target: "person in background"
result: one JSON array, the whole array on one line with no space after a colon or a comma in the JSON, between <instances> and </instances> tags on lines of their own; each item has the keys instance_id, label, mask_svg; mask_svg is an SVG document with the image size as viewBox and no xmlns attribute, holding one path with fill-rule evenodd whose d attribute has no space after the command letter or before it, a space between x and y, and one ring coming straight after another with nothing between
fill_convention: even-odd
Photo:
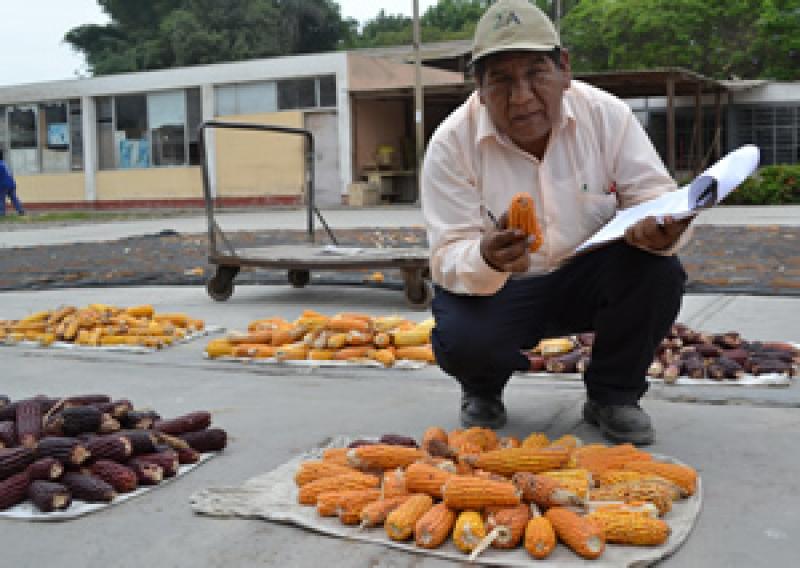
<instances>
[{"instance_id":1,"label":"person in background","mask_svg":"<svg viewBox=\"0 0 800 568\"><path fill-rule=\"evenodd\" d=\"M488 8L476 27L472 58L477 90L439 126L428 145L421 178L421 203L431 249L430 264L435 293L432 308L436 323L431 337L437 362L444 371L458 380L462 388L460 416L463 426L503 427L508 421L502 392L513 373L532 369L526 352L544 338L587 332L595 332L591 361L584 375L587 396L582 416L613 441L649 444L655 439L651 420L638 403L647 390L646 371L680 309L686 275L675 253L687 240L689 221L644 219L630 228L624 239L576 256L575 249L612 218L616 211L652 199L677 188L648 137L626 103L608 93L571 78L570 58L549 18L527 0L499 0ZM544 242L538 250L530 253L528 236L508 227L508 207L517 192L531 195Z\"/></svg>"},{"instance_id":2,"label":"person in background","mask_svg":"<svg viewBox=\"0 0 800 568\"><path fill-rule=\"evenodd\" d=\"M0 216L5 216L6 203L6 199L9 199L19 215L25 215L25 210L16 193L16 183L11 173L3 160L3 154L0 150Z\"/></svg>"}]
</instances>

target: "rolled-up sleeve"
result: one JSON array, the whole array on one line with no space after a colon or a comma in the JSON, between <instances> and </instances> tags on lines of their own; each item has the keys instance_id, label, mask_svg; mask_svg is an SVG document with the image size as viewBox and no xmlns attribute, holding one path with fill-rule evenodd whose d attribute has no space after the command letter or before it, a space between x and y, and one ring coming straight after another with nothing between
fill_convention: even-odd
<instances>
[{"instance_id":1,"label":"rolled-up sleeve","mask_svg":"<svg viewBox=\"0 0 800 568\"><path fill-rule=\"evenodd\" d=\"M421 203L431 249L430 260L432 278L434 282L454 293L478 295L490 295L502 288L510 274L496 271L486 263L480 251L480 241L484 231L481 197L476 185L475 176L456 140L445 135L432 139L424 160L421 183Z\"/></svg>"}]
</instances>

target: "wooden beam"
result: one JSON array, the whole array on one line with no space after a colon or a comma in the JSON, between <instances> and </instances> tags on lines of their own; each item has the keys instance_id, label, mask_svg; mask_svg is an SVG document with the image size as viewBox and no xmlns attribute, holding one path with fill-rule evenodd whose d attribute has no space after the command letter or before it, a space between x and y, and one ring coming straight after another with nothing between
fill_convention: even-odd
<instances>
[{"instance_id":1,"label":"wooden beam","mask_svg":"<svg viewBox=\"0 0 800 568\"><path fill-rule=\"evenodd\" d=\"M714 153L715 161L718 161L721 157L721 139L722 135L721 128L721 92L718 90L715 91L715 128Z\"/></svg>"},{"instance_id":2,"label":"wooden beam","mask_svg":"<svg viewBox=\"0 0 800 568\"><path fill-rule=\"evenodd\" d=\"M675 84L674 75L669 75L666 82L667 110L667 167L670 174L674 177L676 172L675 141L675 110L674 106Z\"/></svg>"},{"instance_id":3,"label":"wooden beam","mask_svg":"<svg viewBox=\"0 0 800 568\"><path fill-rule=\"evenodd\" d=\"M694 131L695 139L694 143L695 149L695 156L691 157L693 164L692 170L695 176L699 174L702 170L702 164L704 155L703 142L702 100L702 82L697 82L695 90L695 117L694 115L695 127Z\"/></svg>"}]
</instances>

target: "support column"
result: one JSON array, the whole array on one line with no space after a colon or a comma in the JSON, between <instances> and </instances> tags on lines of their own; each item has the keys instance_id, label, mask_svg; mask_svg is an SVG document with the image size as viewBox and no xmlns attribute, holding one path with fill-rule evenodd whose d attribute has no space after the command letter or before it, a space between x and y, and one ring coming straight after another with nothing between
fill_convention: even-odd
<instances>
[{"instance_id":1,"label":"support column","mask_svg":"<svg viewBox=\"0 0 800 568\"><path fill-rule=\"evenodd\" d=\"M696 86L695 99L695 129L694 133L695 137L695 150L693 172L696 177L702 170L704 153L703 142L703 127L702 104L702 83L698 82Z\"/></svg>"},{"instance_id":2,"label":"support column","mask_svg":"<svg viewBox=\"0 0 800 568\"><path fill-rule=\"evenodd\" d=\"M211 128L206 130L205 135L206 166L208 175L211 197L216 199L217 195L216 140L216 134L215 129ZM215 96L214 85L208 84L201 86L201 103L202 121L212 120L215 116Z\"/></svg>"},{"instance_id":3,"label":"support column","mask_svg":"<svg viewBox=\"0 0 800 568\"><path fill-rule=\"evenodd\" d=\"M94 204L97 199L96 182L96 173L99 160L98 159L96 116L96 108L94 99L88 95L81 97L81 121L83 162L85 197L85 201L90 204Z\"/></svg>"},{"instance_id":4,"label":"support column","mask_svg":"<svg viewBox=\"0 0 800 568\"><path fill-rule=\"evenodd\" d=\"M674 106L675 84L674 78L671 74L667 79L666 89L667 93L667 166L670 174L675 177L676 169L675 144L675 111Z\"/></svg>"},{"instance_id":5,"label":"support column","mask_svg":"<svg viewBox=\"0 0 800 568\"><path fill-rule=\"evenodd\" d=\"M718 89L715 93L715 128L714 151L714 158L717 162L721 157L721 139L722 135L721 128L721 120L722 116L721 109L721 94Z\"/></svg>"}]
</instances>

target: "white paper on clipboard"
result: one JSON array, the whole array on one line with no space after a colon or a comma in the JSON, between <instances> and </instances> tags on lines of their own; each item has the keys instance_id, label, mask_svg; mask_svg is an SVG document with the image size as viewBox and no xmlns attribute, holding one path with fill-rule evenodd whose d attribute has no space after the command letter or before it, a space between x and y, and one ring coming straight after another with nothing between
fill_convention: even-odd
<instances>
[{"instance_id":1,"label":"white paper on clipboard","mask_svg":"<svg viewBox=\"0 0 800 568\"><path fill-rule=\"evenodd\" d=\"M753 145L746 145L728 154L697 177L690 184L672 192L667 193L657 198L617 212L611 221L575 250L579 252L623 237L626 229L640 220L650 216L656 217L661 222L666 215L678 219L684 219L719 203L756 170L759 162L759 149Z\"/></svg>"}]
</instances>

